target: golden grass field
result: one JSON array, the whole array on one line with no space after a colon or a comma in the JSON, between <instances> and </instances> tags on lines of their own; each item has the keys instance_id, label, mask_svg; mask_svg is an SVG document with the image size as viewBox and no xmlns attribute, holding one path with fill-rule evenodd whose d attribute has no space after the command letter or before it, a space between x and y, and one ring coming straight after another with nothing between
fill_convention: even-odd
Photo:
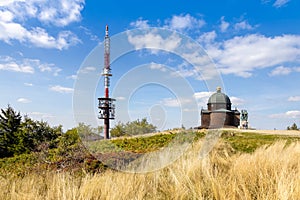
<instances>
[{"instance_id":1,"label":"golden grass field","mask_svg":"<svg viewBox=\"0 0 300 200\"><path fill-rule=\"evenodd\" d=\"M278 141L271 145L258 148L252 153L240 153L234 152L233 148L222 140L220 139L208 156L200 158L199 154L204 140L200 140L191 146L189 150L180 158L163 169L147 173L127 173L118 171L110 170L97 174L87 174L84 176L75 176L69 173L48 172L40 173L31 173L22 177L0 177L0 199L25 200L55 200L59 199L68 200L125 199L123 200L136 199L221 199L250 200L254 199L261 200L281 200L300 199L300 142L293 142L288 145L283 141Z\"/></svg>"}]
</instances>

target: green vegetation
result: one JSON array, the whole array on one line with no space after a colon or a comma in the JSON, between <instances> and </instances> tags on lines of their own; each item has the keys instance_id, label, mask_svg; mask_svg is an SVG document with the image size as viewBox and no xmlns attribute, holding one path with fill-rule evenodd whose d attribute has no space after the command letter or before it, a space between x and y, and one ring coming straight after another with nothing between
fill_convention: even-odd
<instances>
[{"instance_id":1,"label":"green vegetation","mask_svg":"<svg viewBox=\"0 0 300 200\"><path fill-rule=\"evenodd\" d=\"M126 124L119 122L116 125L111 131L111 136L113 137L128 136L133 135L137 135L149 133L152 133L156 131L156 127L153 125L147 122L146 118L141 119L143 120L138 120L140 119L131 122L127 122Z\"/></svg>"},{"instance_id":2,"label":"green vegetation","mask_svg":"<svg viewBox=\"0 0 300 200\"><path fill-rule=\"evenodd\" d=\"M291 127L289 126L288 125L287 130L299 130L298 125L297 127L296 123L293 123Z\"/></svg>"},{"instance_id":3,"label":"green vegetation","mask_svg":"<svg viewBox=\"0 0 300 200\"><path fill-rule=\"evenodd\" d=\"M137 153L145 153L155 151L167 146L167 145L177 143L181 144L185 142L189 142L191 143L194 141L204 137L206 132L201 131L197 132L191 131L180 131L176 133L169 132L162 134L163 133L147 136L148 135L137 137L118 138L110 140L102 140L89 142L85 144L92 153L98 153L96 152L106 153L126 151Z\"/></svg>"},{"instance_id":4,"label":"green vegetation","mask_svg":"<svg viewBox=\"0 0 300 200\"><path fill-rule=\"evenodd\" d=\"M13 156L31 152L34 151L40 151L43 146L47 146L51 148L55 145L55 141L62 133L62 127L60 126L52 128L45 122L34 121L26 116L22 122L22 118L19 112L14 111L12 107L8 106L7 110L1 109L0 118L0 158Z\"/></svg>"},{"instance_id":5,"label":"green vegetation","mask_svg":"<svg viewBox=\"0 0 300 200\"><path fill-rule=\"evenodd\" d=\"M63 133L61 126L54 127L50 127L46 122L33 120L26 116L22 119L20 113L15 111L12 107L9 106L5 109L1 109L0 118L0 175L4 176L8 174L23 175L33 172L54 171L68 171L74 173L83 174L87 172L101 172L107 168L95 157L100 155L106 159L113 157L117 159L127 155L136 155L133 159L137 158L138 155L161 150L169 145L174 145L186 143L194 143L204 138L208 132L204 130L196 131L191 130L179 129L157 134L144 134L155 131L155 127L148 123L146 119L138 120L125 124L119 123L114 129L114 136L128 136L115 138L111 140L102 140L100 134L102 131L102 127L94 128L81 122L76 128L74 128ZM252 153L261 146L270 145L278 141L284 141L286 145L300 140L299 137L276 135L267 135L256 133L223 130L222 136L220 140L237 152L244 153ZM296 127L293 124L292 128Z\"/></svg>"},{"instance_id":6,"label":"green vegetation","mask_svg":"<svg viewBox=\"0 0 300 200\"><path fill-rule=\"evenodd\" d=\"M294 141L300 141L300 137L296 137L279 135L267 135L255 133L243 132L233 131L235 132L227 131L223 131L222 138L232 146L236 151L246 153L251 153L255 151L258 148L264 145L270 145L276 142L276 141L280 141L282 140L287 142L287 144L288 144Z\"/></svg>"},{"instance_id":7,"label":"green vegetation","mask_svg":"<svg viewBox=\"0 0 300 200\"><path fill-rule=\"evenodd\" d=\"M101 127L94 129L89 126L82 123L76 128L69 130L64 134L62 130L62 126L50 127L46 122L33 120L26 116L22 119L20 113L15 111L10 105L5 109L1 109L0 118L0 175L5 176L11 174L22 175L32 172L42 172L46 170L78 172L82 173L83 171L90 172L102 171L105 167L96 159L92 156L90 154L82 144L79 135L83 138L94 138L101 131ZM79 129L80 134L77 133Z\"/></svg>"},{"instance_id":8,"label":"green vegetation","mask_svg":"<svg viewBox=\"0 0 300 200\"><path fill-rule=\"evenodd\" d=\"M122 149L125 151L129 151L137 153L145 153L158 150L159 149L165 146L170 143L175 136L175 134L157 134L159 135L155 135L148 137L142 137L118 139L112 141L113 144Z\"/></svg>"},{"instance_id":9,"label":"green vegetation","mask_svg":"<svg viewBox=\"0 0 300 200\"><path fill-rule=\"evenodd\" d=\"M196 199L200 197L204 199L283 199L297 199L300 194L299 136L270 135L236 130L223 130L220 138L207 156L208 159L199 159L199 154L203 147L203 141L211 141L211 131L203 130L186 130L182 128L161 133L145 134L154 131L155 127L144 119L125 124L119 123L115 128L115 138L108 140L102 140L100 134L102 127L93 128L89 125L82 123L64 133L61 126L51 127L45 122L35 121L26 116L22 119L20 113L9 107L0 111L0 189L5 192L0 193L0 199L108 199ZM159 155L163 160L172 157L179 144L191 144L184 154L169 165L162 169L144 174L132 173L122 173L115 170L119 166L134 164L143 164L147 165L156 164L159 160L143 158L148 155ZM296 125L292 125L289 130L296 130ZM117 187L119 192L114 192ZM108 166L114 168L109 170Z\"/></svg>"},{"instance_id":10,"label":"green vegetation","mask_svg":"<svg viewBox=\"0 0 300 200\"><path fill-rule=\"evenodd\" d=\"M299 199L300 193L300 166L299 157L300 143L298 142L286 146L284 142L277 142L269 147L263 146L252 153L233 154L229 145L220 140L208 156L203 159L199 159L199 153L203 143L199 141L192 145L186 153L175 161L163 168L158 170L146 173L126 173L114 170L107 170L102 173L86 174L82 176L75 176L69 173L46 171L42 173L32 173L21 176L0 176L0 199L34 199L38 200L69 199L83 200L90 199L159 199L216 199L220 200L235 199L256 199L258 200ZM162 155L169 156L167 153ZM97 163L91 166L95 167Z\"/></svg>"},{"instance_id":11,"label":"green vegetation","mask_svg":"<svg viewBox=\"0 0 300 200\"><path fill-rule=\"evenodd\" d=\"M102 139L102 136L101 138L100 133L102 133L103 129L102 125L95 128L91 127L91 125L87 125L83 123L79 123L77 127L76 128L79 135L81 139L85 141L86 140L91 140Z\"/></svg>"},{"instance_id":12,"label":"green vegetation","mask_svg":"<svg viewBox=\"0 0 300 200\"><path fill-rule=\"evenodd\" d=\"M175 136L175 134L158 134L153 136L143 137L125 138L119 139L109 140L103 140L91 142L89 145L89 151L90 149L93 153L97 152L101 152L104 153L111 152L130 151L136 153L144 153L154 151L159 149L167 145Z\"/></svg>"}]
</instances>

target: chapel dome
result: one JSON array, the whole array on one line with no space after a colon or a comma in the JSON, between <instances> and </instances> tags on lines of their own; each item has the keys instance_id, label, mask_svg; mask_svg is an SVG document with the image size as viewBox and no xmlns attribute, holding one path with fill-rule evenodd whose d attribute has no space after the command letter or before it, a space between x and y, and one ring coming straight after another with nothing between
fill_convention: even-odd
<instances>
[{"instance_id":1,"label":"chapel dome","mask_svg":"<svg viewBox=\"0 0 300 200\"><path fill-rule=\"evenodd\" d=\"M231 106L231 102L229 97L225 94L221 92L221 88L219 87L218 87L216 92L210 96L209 101L208 99L208 104L230 104Z\"/></svg>"}]
</instances>

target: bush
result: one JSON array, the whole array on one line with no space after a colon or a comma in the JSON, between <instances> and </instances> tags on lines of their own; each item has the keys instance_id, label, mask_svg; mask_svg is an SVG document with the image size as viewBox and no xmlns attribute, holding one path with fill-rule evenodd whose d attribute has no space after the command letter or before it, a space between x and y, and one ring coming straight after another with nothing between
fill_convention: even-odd
<instances>
[{"instance_id":1,"label":"bush","mask_svg":"<svg viewBox=\"0 0 300 200\"><path fill-rule=\"evenodd\" d=\"M149 133L152 133L156 131L156 127L153 125L147 122L146 118L141 119L143 120L138 120L140 119L130 122L126 122L128 123L124 124L120 122L111 130L111 136L113 137L117 137L129 135L137 135Z\"/></svg>"},{"instance_id":2,"label":"bush","mask_svg":"<svg viewBox=\"0 0 300 200\"><path fill-rule=\"evenodd\" d=\"M1 109L0 118L0 158L23 154L24 153L28 153L32 151L38 151L39 146L55 147L55 141L62 133L62 126L50 127L47 122L39 121L35 121L26 116L22 122L22 118L19 112L14 111L12 107L8 106L6 110Z\"/></svg>"}]
</instances>

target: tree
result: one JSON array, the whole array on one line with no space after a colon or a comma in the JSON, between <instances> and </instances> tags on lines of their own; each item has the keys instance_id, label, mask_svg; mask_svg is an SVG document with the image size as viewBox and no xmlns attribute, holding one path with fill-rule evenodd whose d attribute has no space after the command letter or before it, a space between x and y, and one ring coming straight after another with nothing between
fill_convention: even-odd
<instances>
[{"instance_id":1,"label":"tree","mask_svg":"<svg viewBox=\"0 0 300 200\"><path fill-rule=\"evenodd\" d=\"M48 145L45 145L50 147L54 145L56 139L63 134L62 127L61 125L60 125L56 127L50 127L48 123L43 121L35 121L25 116L24 122L22 122L20 130L20 133L18 134L19 140L19 149L16 149L18 154L38 150L39 146L43 144L47 144Z\"/></svg>"},{"instance_id":2,"label":"tree","mask_svg":"<svg viewBox=\"0 0 300 200\"><path fill-rule=\"evenodd\" d=\"M297 123L293 123L291 127L289 126L288 125L287 130L299 130L296 124Z\"/></svg>"},{"instance_id":3,"label":"tree","mask_svg":"<svg viewBox=\"0 0 300 200\"><path fill-rule=\"evenodd\" d=\"M86 124L81 122L81 124L80 122L76 128L78 132L78 134L82 140L93 140L100 139L101 136L99 135L102 133L103 129L103 127L99 126L95 128L90 125L86 125Z\"/></svg>"},{"instance_id":4,"label":"tree","mask_svg":"<svg viewBox=\"0 0 300 200\"><path fill-rule=\"evenodd\" d=\"M47 148L55 147L56 140L62 133L62 126L50 127L47 122L41 121L35 121L26 116L25 117L24 121L22 121L22 118L19 112L17 112L11 107L9 105L7 109L1 109L0 118L0 157L8 157L25 153L28 153L32 151L37 151L39 146L46 143Z\"/></svg>"},{"instance_id":5,"label":"tree","mask_svg":"<svg viewBox=\"0 0 300 200\"><path fill-rule=\"evenodd\" d=\"M61 155L63 155L69 152L70 154L70 151L74 150L74 148L78 147L78 146L80 142L80 138L78 134L78 132L76 128L74 128L67 131L67 132L59 137L59 139L57 147L57 153Z\"/></svg>"},{"instance_id":6,"label":"tree","mask_svg":"<svg viewBox=\"0 0 300 200\"><path fill-rule=\"evenodd\" d=\"M113 127L110 132L112 138L113 137L117 137L124 136L126 134L125 129L125 125L123 123L119 122L115 125L114 129Z\"/></svg>"},{"instance_id":7,"label":"tree","mask_svg":"<svg viewBox=\"0 0 300 200\"><path fill-rule=\"evenodd\" d=\"M155 132L156 131L156 127L153 125L147 122L146 118L144 118L141 120L137 119L137 120L130 122L126 122L128 123L124 124L120 122L111 130L111 136L113 137L117 137L127 135L137 135L142 134Z\"/></svg>"},{"instance_id":8,"label":"tree","mask_svg":"<svg viewBox=\"0 0 300 200\"><path fill-rule=\"evenodd\" d=\"M12 156L18 143L19 143L17 135L21 125L21 117L20 113L15 111L9 104L8 106L5 110L1 108L0 119L0 157L3 157Z\"/></svg>"}]
</instances>

